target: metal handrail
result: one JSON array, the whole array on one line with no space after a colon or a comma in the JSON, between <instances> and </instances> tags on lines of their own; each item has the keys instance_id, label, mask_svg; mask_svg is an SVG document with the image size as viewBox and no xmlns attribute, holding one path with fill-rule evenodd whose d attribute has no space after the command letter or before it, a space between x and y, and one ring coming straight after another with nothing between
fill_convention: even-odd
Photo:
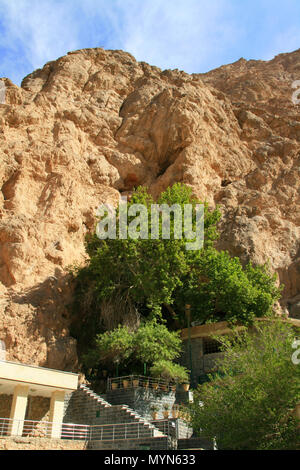
<instances>
[{"instance_id":1,"label":"metal handrail","mask_svg":"<svg viewBox=\"0 0 300 470\"><path fill-rule=\"evenodd\" d=\"M149 421L160 431L165 435L170 436L172 436L178 438L178 418L170 418L166 419L162 419L154 420Z\"/></svg>"},{"instance_id":2,"label":"metal handrail","mask_svg":"<svg viewBox=\"0 0 300 470\"><path fill-rule=\"evenodd\" d=\"M55 423L46 421L24 420L16 420L9 418L0 418L0 437L6 437L12 435L13 430L15 435L26 437L32 437L51 438L51 433L54 425L59 430L61 439L78 440L118 440L135 439L153 437L155 426L148 426L140 422L118 423L114 424L92 425L87 425L68 423Z\"/></svg>"},{"instance_id":3,"label":"metal handrail","mask_svg":"<svg viewBox=\"0 0 300 470\"><path fill-rule=\"evenodd\" d=\"M176 384L161 378L156 378L137 375L132 375L128 376L124 376L112 378L107 379L107 391L118 389L144 387L144 388L161 389L167 391L171 390L175 391ZM128 382L125 385L124 382Z\"/></svg>"},{"instance_id":4,"label":"metal handrail","mask_svg":"<svg viewBox=\"0 0 300 470\"><path fill-rule=\"evenodd\" d=\"M59 432L60 438L71 439L88 439L89 429L89 425L82 425L70 423L58 423L46 421L26 420L20 420L8 418L0 418L0 437L15 435L25 437L29 436L36 437L42 437L51 438L52 428Z\"/></svg>"},{"instance_id":5,"label":"metal handrail","mask_svg":"<svg viewBox=\"0 0 300 470\"><path fill-rule=\"evenodd\" d=\"M138 439L142 437L153 437L154 428L153 426L149 427L145 426L145 424L140 422L133 422L131 423L122 423L99 425L90 425L90 440L117 440Z\"/></svg>"}]
</instances>

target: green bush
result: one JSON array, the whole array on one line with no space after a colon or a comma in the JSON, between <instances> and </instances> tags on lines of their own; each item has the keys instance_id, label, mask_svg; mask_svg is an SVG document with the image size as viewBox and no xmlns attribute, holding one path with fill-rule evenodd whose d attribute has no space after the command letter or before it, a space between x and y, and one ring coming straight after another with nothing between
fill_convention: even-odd
<instances>
[{"instance_id":1,"label":"green bush","mask_svg":"<svg viewBox=\"0 0 300 470\"><path fill-rule=\"evenodd\" d=\"M299 424L292 411L300 401L300 367L292 362L293 344L295 333L291 326L279 320L264 322L255 322L255 329L235 333L232 337L217 337L223 345L224 358L218 363L218 372L215 377L211 377L212 381L200 386L194 394L194 403L190 405L189 412L190 418L194 431L211 439L216 438L218 448L223 449L241 450L270 449L299 449Z\"/></svg>"},{"instance_id":2,"label":"green bush","mask_svg":"<svg viewBox=\"0 0 300 470\"><path fill-rule=\"evenodd\" d=\"M100 363L107 365L114 363L119 363L126 362L132 354L134 349L133 336L132 334L126 326L119 326L118 328L112 331L108 331L96 337L95 343L95 347L89 350L88 354L83 357L84 362L87 367L92 367Z\"/></svg>"},{"instance_id":3,"label":"green bush","mask_svg":"<svg viewBox=\"0 0 300 470\"><path fill-rule=\"evenodd\" d=\"M134 347L134 353L137 359L144 363L152 364L154 362L160 359L171 361L179 356L182 346L182 341L180 338L180 332L170 331L168 329L165 325L155 320L144 322L136 332L133 339Z\"/></svg>"},{"instance_id":4,"label":"green bush","mask_svg":"<svg viewBox=\"0 0 300 470\"><path fill-rule=\"evenodd\" d=\"M189 381L189 377L188 370L182 366L181 366L170 361L164 360L159 360L153 364L153 365L150 369L150 375L156 378L161 378L167 381L174 382L185 383Z\"/></svg>"},{"instance_id":5,"label":"green bush","mask_svg":"<svg viewBox=\"0 0 300 470\"><path fill-rule=\"evenodd\" d=\"M84 356L84 360L86 367L97 367L98 364L113 364L117 363L121 366L132 364L132 369L137 369L137 363L144 364L152 364L160 359L169 365L173 365L173 374L177 371L178 375L181 369L176 370L177 365L172 363L171 360L175 359L180 353L182 345L179 332L169 331L165 325L158 322L155 319L144 323L134 332L130 332L127 326L120 326L116 329L96 336L95 347L90 349L89 353Z\"/></svg>"}]
</instances>

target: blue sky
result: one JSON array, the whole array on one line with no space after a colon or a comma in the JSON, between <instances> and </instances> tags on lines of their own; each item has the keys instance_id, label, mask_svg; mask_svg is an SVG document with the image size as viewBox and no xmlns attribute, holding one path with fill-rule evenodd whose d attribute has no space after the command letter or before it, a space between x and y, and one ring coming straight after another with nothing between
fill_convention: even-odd
<instances>
[{"instance_id":1,"label":"blue sky","mask_svg":"<svg viewBox=\"0 0 300 470\"><path fill-rule=\"evenodd\" d=\"M300 0L91 0L0 0L0 77L10 77L15 84L20 84L22 78L37 68L41 68L47 61L54 60L72 50L90 47L103 47L107 49L122 49L131 53L139 60L158 66L163 69L176 68L191 73L205 72L224 64L234 62L240 58L269 60L279 53L292 51L300 48Z\"/></svg>"}]
</instances>

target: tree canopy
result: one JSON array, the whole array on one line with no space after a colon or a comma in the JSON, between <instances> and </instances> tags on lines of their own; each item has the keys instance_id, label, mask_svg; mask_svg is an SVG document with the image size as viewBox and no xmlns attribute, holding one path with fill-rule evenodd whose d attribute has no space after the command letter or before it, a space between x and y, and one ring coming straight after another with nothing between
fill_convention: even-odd
<instances>
[{"instance_id":1,"label":"tree canopy","mask_svg":"<svg viewBox=\"0 0 300 470\"><path fill-rule=\"evenodd\" d=\"M191 188L178 182L162 193L156 202L144 187L137 188L127 206L127 215L129 222L134 219L130 211L133 204L141 204L150 211L146 226L137 227L137 231L147 230L147 239L133 238L119 239L120 212L117 216L116 229L117 239L99 239L96 233L88 235L86 242L86 250L89 256L87 266L75 268L76 285L74 309L79 312L72 333L81 343L90 344L98 333L115 328L120 324L134 323L137 327L141 319L159 318L162 322L167 321L170 328L178 328L185 325L185 316L184 307L186 303L191 305L192 319L201 323L225 320L236 322L251 323L254 318L269 315L272 311L273 304L280 296L280 290L276 285L276 276L272 276L266 266L254 266L250 264L243 267L239 259L231 257L227 252L215 250L214 243L218 237L217 223L220 219L220 209L210 209L207 203L204 203L204 243L202 248L197 250L186 250L186 243L191 240L184 231L182 238L176 238L175 214L171 214L171 239L162 238L163 223L160 219L159 239L151 239L152 220L150 216L152 204L178 204L183 210L186 204L191 204L193 208L192 219L192 229L196 228L196 205L202 203L193 196ZM78 323L78 316L82 319Z\"/></svg>"},{"instance_id":2,"label":"tree canopy","mask_svg":"<svg viewBox=\"0 0 300 470\"><path fill-rule=\"evenodd\" d=\"M167 327L153 319L154 320L145 322L135 331L130 331L127 326L120 326L113 330L102 333L97 335L93 346L83 358L86 366L94 368L101 367L106 367L111 370L116 364L120 365L121 374L130 374L134 371L141 373L143 364L154 365L154 375L158 375L175 379L180 378L187 379L187 373L185 369L172 361L178 357L181 351L182 346L182 342L180 338L180 332L173 331L169 331Z\"/></svg>"}]
</instances>

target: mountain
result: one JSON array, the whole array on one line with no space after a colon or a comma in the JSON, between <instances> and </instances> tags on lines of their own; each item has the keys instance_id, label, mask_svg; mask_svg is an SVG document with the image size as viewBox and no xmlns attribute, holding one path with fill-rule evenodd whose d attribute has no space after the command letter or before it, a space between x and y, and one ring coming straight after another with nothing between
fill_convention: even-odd
<instances>
[{"instance_id":1,"label":"mountain","mask_svg":"<svg viewBox=\"0 0 300 470\"><path fill-rule=\"evenodd\" d=\"M267 261L285 285L281 306L282 311L300 318L300 256L299 237L300 215L299 195L300 167L300 107L292 102L292 83L300 78L300 50L287 54L281 54L269 62L243 59L204 74L190 74L177 70L165 70L137 61L128 53L96 48L72 52L25 77L19 88L7 78L2 79L6 88L5 104L0 104L0 337L5 340L9 359L73 371L77 365L76 342L69 334L70 314L68 306L72 298L72 285L67 269L70 265L85 261L84 235L94 227L96 208L105 201L116 205L121 195L128 195L136 185L147 185L154 196L176 181L191 185L196 196L213 206L220 204L223 213L219 246L246 261L250 259L256 264Z\"/></svg>"}]
</instances>

